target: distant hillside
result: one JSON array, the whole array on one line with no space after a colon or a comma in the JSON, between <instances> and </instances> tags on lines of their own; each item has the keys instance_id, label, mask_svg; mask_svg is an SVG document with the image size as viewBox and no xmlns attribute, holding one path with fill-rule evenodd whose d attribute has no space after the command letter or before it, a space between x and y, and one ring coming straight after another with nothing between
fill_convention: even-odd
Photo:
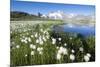
<instances>
[{"instance_id":1,"label":"distant hillside","mask_svg":"<svg viewBox=\"0 0 100 67\"><path fill-rule=\"evenodd\" d=\"M37 17L39 16L29 14L24 12L14 11L12 11L11 14L11 18L17 18L26 17L30 17L28 16L33 17Z\"/></svg>"},{"instance_id":2,"label":"distant hillside","mask_svg":"<svg viewBox=\"0 0 100 67\"><path fill-rule=\"evenodd\" d=\"M40 19L41 17L31 14L29 14L25 12L16 11L12 11L11 10L10 15L11 20L29 20L36 19Z\"/></svg>"},{"instance_id":3,"label":"distant hillside","mask_svg":"<svg viewBox=\"0 0 100 67\"><path fill-rule=\"evenodd\" d=\"M38 15L30 14L25 12L20 12L20 11L12 11L10 12L10 19L11 21L34 21L34 20L50 21L53 20L53 21L58 21L54 19L50 19L50 18L44 18L44 17L41 17L42 14L41 13L38 13ZM59 21L59 20L58 20ZM60 20L61 21L61 20Z\"/></svg>"}]
</instances>

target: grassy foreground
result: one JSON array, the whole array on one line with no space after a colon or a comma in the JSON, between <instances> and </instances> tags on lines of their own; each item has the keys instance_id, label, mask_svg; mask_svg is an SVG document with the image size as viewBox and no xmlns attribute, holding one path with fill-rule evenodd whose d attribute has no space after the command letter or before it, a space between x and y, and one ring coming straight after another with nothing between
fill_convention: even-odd
<instances>
[{"instance_id":1,"label":"grassy foreground","mask_svg":"<svg viewBox=\"0 0 100 67\"><path fill-rule=\"evenodd\" d=\"M11 56L11 66L18 66L33 65L50 64L58 64L65 63L82 62L86 62L95 61L95 38L94 36L90 36L85 38L79 34L74 33L70 33L56 32L51 30L51 29L53 25L64 24L60 21L45 21L44 23L40 23L34 24L33 22L31 23L27 23L27 24L23 22L19 23L20 24L11 22L11 37L10 35L11 41L10 48L12 49L10 50Z\"/></svg>"}]
</instances>

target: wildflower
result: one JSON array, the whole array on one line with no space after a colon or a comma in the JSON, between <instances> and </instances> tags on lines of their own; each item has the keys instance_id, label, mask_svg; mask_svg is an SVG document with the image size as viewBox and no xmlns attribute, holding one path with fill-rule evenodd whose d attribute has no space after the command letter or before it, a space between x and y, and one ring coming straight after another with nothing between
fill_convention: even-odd
<instances>
[{"instance_id":1,"label":"wildflower","mask_svg":"<svg viewBox=\"0 0 100 67\"><path fill-rule=\"evenodd\" d=\"M34 55L34 51L31 51L31 55Z\"/></svg>"},{"instance_id":2,"label":"wildflower","mask_svg":"<svg viewBox=\"0 0 100 67\"><path fill-rule=\"evenodd\" d=\"M75 60L75 56L72 54L70 54L70 58L73 62Z\"/></svg>"},{"instance_id":3,"label":"wildflower","mask_svg":"<svg viewBox=\"0 0 100 67\"><path fill-rule=\"evenodd\" d=\"M79 49L82 53L84 49L83 48L83 47L80 47Z\"/></svg>"}]
</instances>

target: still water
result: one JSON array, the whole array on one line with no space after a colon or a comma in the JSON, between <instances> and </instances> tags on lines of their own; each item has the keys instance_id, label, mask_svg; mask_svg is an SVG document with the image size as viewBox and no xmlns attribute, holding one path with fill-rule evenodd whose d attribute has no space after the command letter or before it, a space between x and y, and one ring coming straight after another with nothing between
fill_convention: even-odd
<instances>
[{"instance_id":1,"label":"still water","mask_svg":"<svg viewBox=\"0 0 100 67\"><path fill-rule=\"evenodd\" d=\"M54 27L54 30L57 31L67 32L78 33L85 36L94 35L95 35L95 26L93 25L85 25L71 24L66 24L62 25Z\"/></svg>"}]
</instances>

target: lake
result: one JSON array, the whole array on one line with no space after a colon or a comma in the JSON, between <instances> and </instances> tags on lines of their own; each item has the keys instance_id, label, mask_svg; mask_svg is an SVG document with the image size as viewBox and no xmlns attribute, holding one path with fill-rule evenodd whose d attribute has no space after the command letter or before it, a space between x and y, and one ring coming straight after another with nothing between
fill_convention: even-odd
<instances>
[{"instance_id":1,"label":"lake","mask_svg":"<svg viewBox=\"0 0 100 67\"><path fill-rule=\"evenodd\" d=\"M95 26L93 25L88 25L90 24L85 25L75 24L63 24L65 25L61 25L55 26L54 25L53 30L63 32L67 32L78 33L84 36L86 36L93 35L94 37L95 33Z\"/></svg>"}]
</instances>

